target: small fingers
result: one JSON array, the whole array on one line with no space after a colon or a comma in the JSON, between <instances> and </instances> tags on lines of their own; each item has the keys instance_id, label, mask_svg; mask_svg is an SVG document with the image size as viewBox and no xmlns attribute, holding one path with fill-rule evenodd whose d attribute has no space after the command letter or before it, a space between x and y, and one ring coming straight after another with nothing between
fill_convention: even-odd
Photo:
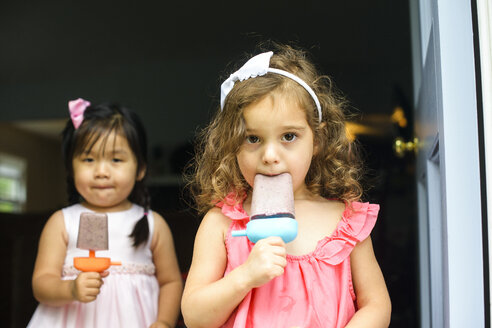
<instances>
[{"instance_id":1,"label":"small fingers","mask_svg":"<svg viewBox=\"0 0 492 328\"><path fill-rule=\"evenodd\" d=\"M78 284L80 287L91 288L100 288L104 283L104 282L101 277L95 277L91 278L87 278L78 282Z\"/></svg>"},{"instance_id":2,"label":"small fingers","mask_svg":"<svg viewBox=\"0 0 492 328\"><path fill-rule=\"evenodd\" d=\"M285 256L277 256L274 260L274 264L281 267L281 268L285 268L287 264L287 260Z\"/></svg>"},{"instance_id":3,"label":"small fingers","mask_svg":"<svg viewBox=\"0 0 492 328\"><path fill-rule=\"evenodd\" d=\"M285 259L287 255L287 251L286 251L285 247L277 246L273 246L272 249L272 253L277 256L281 257Z\"/></svg>"},{"instance_id":4,"label":"small fingers","mask_svg":"<svg viewBox=\"0 0 492 328\"><path fill-rule=\"evenodd\" d=\"M102 278L106 277L110 274L109 271L104 271L100 273L100 275Z\"/></svg>"},{"instance_id":5,"label":"small fingers","mask_svg":"<svg viewBox=\"0 0 492 328\"><path fill-rule=\"evenodd\" d=\"M73 285L72 294L75 299L85 303L93 301L96 299L97 295L99 295L101 287L104 283L100 274L95 272L87 272L79 274Z\"/></svg>"},{"instance_id":6,"label":"small fingers","mask_svg":"<svg viewBox=\"0 0 492 328\"><path fill-rule=\"evenodd\" d=\"M80 301L85 303L94 301L96 299L100 292L100 288L85 288L81 293L79 298L79 302Z\"/></svg>"},{"instance_id":7,"label":"small fingers","mask_svg":"<svg viewBox=\"0 0 492 328\"><path fill-rule=\"evenodd\" d=\"M79 275L79 276L83 276L82 275L87 279L96 279L101 277L101 274L97 272L84 272Z\"/></svg>"},{"instance_id":8,"label":"small fingers","mask_svg":"<svg viewBox=\"0 0 492 328\"><path fill-rule=\"evenodd\" d=\"M285 258L287 253L286 251L285 244L281 238L279 237L270 237L265 239L258 241L256 247L260 252L265 253L270 253L277 256Z\"/></svg>"},{"instance_id":9,"label":"small fingers","mask_svg":"<svg viewBox=\"0 0 492 328\"><path fill-rule=\"evenodd\" d=\"M256 243L266 243L272 245L280 246L285 247L285 243L281 237L275 236L271 236L260 240Z\"/></svg>"},{"instance_id":10,"label":"small fingers","mask_svg":"<svg viewBox=\"0 0 492 328\"><path fill-rule=\"evenodd\" d=\"M89 289L100 289L103 284L103 282L99 280L91 280L93 281L89 281L82 287Z\"/></svg>"}]
</instances>

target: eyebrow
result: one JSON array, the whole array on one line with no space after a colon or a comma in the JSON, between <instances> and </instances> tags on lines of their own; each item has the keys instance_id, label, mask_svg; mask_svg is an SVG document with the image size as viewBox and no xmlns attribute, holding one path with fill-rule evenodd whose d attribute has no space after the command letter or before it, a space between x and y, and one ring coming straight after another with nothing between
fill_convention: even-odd
<instances>
[{"instance_id":1,"label":"eyebrow","mask_svg":"<svg viewBox=\"0 0 492 328\"><path fill-rule=\"evenodd\" d=\"M110 154L115 155L121 155L119 154L126 155L128 152L126 150L122 149L114 149L111 151L109 151ZM87 155L95 155L96 153L92 148L90 151L86 151L82 152L82 154ZM101 151L97 152L98 153ZM102 151L105 152L107 151Z\"/></svg>"},{"instance_id":2,"label":"eyebrow","mask_svg":"<svg viewBox=\"0 0 492 328\"><path fill-rule=\"evenodd\" d=\"M127 151L123 149L115 149L114 148L113 153L127 153Z\"/></svg>"},{"instance_id":3,"label":"eyebrow","mask_svg":"<svg viewBox=\"0 0 492 328\"><path fill-rule=\"evenodd\" d=\"M307 129L307 127L305 126L292 125L289 125L281 127L282 130L288 130L303 131ZM248 128L246 128L246 131L249 132L255 132L260 129Z\"/></svg>"},{"instance_id":4,"label":"eyebrow","mask_svg":"<svg viewBox=\"0 0 492 328\"><path fill-rule=\"evenodd\" d=\"M306 129L306 126L297 126L293 125L291 126L284 126L283 128L286 130L296 130L301 131Z\"/></svg>"}]
</instances>

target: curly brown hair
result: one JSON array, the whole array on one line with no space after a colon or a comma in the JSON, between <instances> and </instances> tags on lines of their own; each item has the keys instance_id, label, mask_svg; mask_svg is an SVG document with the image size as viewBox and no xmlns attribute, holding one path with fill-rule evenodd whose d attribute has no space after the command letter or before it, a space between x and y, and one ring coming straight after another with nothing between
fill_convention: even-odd
<instances>
[{"instance_id":1,"label":"curly brown hair","mask_svg":"<svg viewBox=\"0 0 492 328\"><path fill-rule=\"evenodd\" d=\"M311 165L305 180L308 189L312 192L328 198L336 198L350 203L359 199L362 194L362 188L360 183L361 165L356 145L348 139L345 126L345 110L347 106L346 100L336 89L328 76L319 75L314 65L307 57L307 52L287 45L272 44L268 50L273 50L274 54L270 61L270 67L287 71L299 77L311 87L319 99L322 109L322 122L318 122L318 112L313 99L305 89L295 81L281 75L272 73L235 83L234 87L228 95L222 110L218 109L209 125L199 133L196 146L196 151L187 178L189 188L195 200L198 211L204 213L218 202L223 201L229 192L235 192L237 199L242 199L251 189L241 174L236 158L238 152L246 136L243 109L276 91L296 98L299 106L305 110L307 121L313 132L314 140L318 150L312 159Z\"/></svg>"}]
</instances>

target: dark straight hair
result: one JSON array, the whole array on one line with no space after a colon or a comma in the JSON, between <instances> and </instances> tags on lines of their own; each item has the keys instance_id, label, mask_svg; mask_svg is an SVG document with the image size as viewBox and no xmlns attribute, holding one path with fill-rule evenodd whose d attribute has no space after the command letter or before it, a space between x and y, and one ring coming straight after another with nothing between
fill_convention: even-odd
<instances>
[{"instance_id":1,"label":"dark straight hair","mask_svg":"<svg viewBox=\"0 0 492 328\"><path fill-rule=\"evenodd\" d=\"M62 133L62 151L66 173L68 199L70 204L74 204L79 202L83 199L75 187L74 178L73 166L72 162L74 157L91 150L94 145L99 139L103 138L103 152L106 145L106 141L109 135L114 132L126 138L130 148L135 156L137 163L137 173L144 169L147 173L147 139L144 127L139 117L132 111L115 103L104 103L97 105L91 105L85 109L83 122L76 130L71 120L68 121ZM130 236L133 240L133 245L135 248L148 240L149 236L149 228L147 216L150 205L150 196L147 188L145 184L145 175L144 178L136 182L133 189L128 198L131 202L138 204L144 208L144 216L136 223Z\"/></svg>"}]
</instances>

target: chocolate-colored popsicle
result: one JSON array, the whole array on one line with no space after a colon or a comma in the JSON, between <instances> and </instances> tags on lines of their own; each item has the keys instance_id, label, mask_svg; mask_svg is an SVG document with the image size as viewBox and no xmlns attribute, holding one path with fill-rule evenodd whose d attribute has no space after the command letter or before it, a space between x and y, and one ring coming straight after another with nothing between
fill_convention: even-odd
<instances>
[{"instance_id":1,"label":"chocolate-colored popsicle","mask_svg":"<svg viewBox=\"0 0 492 328\"><path fill-rule=\"evenodd\" d=\"M250 241L254 243L262 239L274 236L281 237L285 243L293 241L297 235L297 222L295 219L292 179L290 173L285 173L275 176L256 175L254 180L251 209L250 214L251 219L247 224L246 229L233 231L231 235L235 237L243 236L247 236Z\"/></svg>"},{"instance_id":2,"label":"chocolate-colored popsicle","mask_svg":"<svg viewBox=\"0 0 492 328\"><path fill-rule=\"evenodd\" d=\"M108 219L107 214L103 213L97 213L85 212L80 214L80 219L78 235L77 242L77 248L89 250L108 250Z\"/></svg>"},{"instance_id":3,"label":"chocolate-colored popsicle","mask_svg":"<svg viewBox=\"0 0 492 328\"><path fill-rule=\"evenodd\" d=\"M251 208L251 219L269 218L278 217L286 217L295 218L294 201L292 182L292 178L289 172L274 176L268 176L257 174L254 181Z\"/></svg>"},{"instance_id":4,"label":"chocolate-colored popsicle","mask_svg":"<svg viewBox=\"0 0 492 328\"><path fill-rule=\"evenodd\" d=\"M83 212L80 216L79 228L77 242L77 248L89 250L89 257L74 257L74 267L79 270L85 272L102 272L107 269L112 265L121 265L121 262L112 262L109 257L96 257L94 252L101 250L108 250L108 218L107 214L101 213Z\"/></svg>"}]
</instances>

